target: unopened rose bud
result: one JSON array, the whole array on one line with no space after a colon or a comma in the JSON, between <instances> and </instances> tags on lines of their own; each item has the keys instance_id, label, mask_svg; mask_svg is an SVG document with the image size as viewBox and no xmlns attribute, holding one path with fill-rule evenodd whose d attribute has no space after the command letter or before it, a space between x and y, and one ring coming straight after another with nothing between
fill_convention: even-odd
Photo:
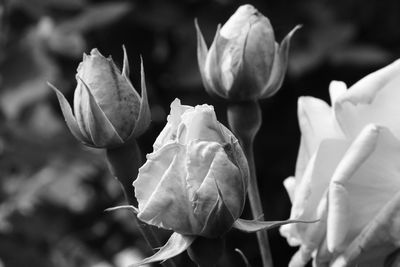
<instances>
[{"instance_id":1,"label":"unopened rose bud","mask_svg":"<svg viewBox=\"0 0 400 267\"><path fill-rule=\"evenodd\" d=\"M147 162L140 168L137 180L133 183L139 206L138 218L147 223L186 235L192 235L215 238L225 234L242 213L246 197L248 170L247 162L238 141L228 129L218 122L212 106L204 105L193 107L181 105L176 99L171 106L171 114L168 118L168 122L155 144L155 151L147 156Z\"/></svg>"},{"instance_id":2,"label":"unopened rose bud","mask_svg":"<svg viewBox=\"0 0 400 267\"><path fill-rule=\"evenodd\" d=\"M127 56L124 48L124 64L122 73L119 71L111 57L105 58L97 49L93 49L90 55L84 54L83 59L77 70L77 85L74 96L74 115L69 104L61 92L52 86L56 93L60 103L62 111L68 126L75 137L82 142L87 145L99 148L106 148L117 147L127 143L145 131L150 123L150 115L144 78L143 65L142 68L142 98L133 87L129 79L129 69Z\"/></svg>"},{"instance_id":3,"label":"unopened rose bud","mask_svg":"<svg viewBox=\"0 0 400 267\"><path fill-rule=\"evenodd\" d=\"M198 59L200 71L203 81L204 86L209 93L227 99L240 101L245 100L252 100L269 97L276 93L281 86L284 78L287 67L289 45L291 37L298 27L295 28L286 36L281 45L275 42L274 32L269 20L250 5L242 5L224 25L221 29L218 29L215 37L209 51L197 24L196 25L198 40Z\"/></svg>"}]
</instances>

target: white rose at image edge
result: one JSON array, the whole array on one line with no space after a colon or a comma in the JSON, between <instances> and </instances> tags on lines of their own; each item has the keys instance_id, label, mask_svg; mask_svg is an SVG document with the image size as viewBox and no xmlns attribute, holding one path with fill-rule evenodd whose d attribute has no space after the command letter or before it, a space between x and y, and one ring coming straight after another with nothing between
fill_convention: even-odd
<instances>
[{"instance_id":1,"label":"white rose at image edge","mask_svg":"<svg viewBox=\"0 0 400 267\"><path fill-rule=\"evenodd\" d=\"M331 82L330 89L332 108L322 100L310 97L299 98L299 122L302 135L295 177L289 177L284 183L293 204L291 218L308 220L319 218L320 222L313 225L286 225L281 227L281 233L291 245L302 245L299 251L292 259L292 266L303 266L309 259L313 251L317 250L316 260L332 260L331 252L341 253L349 244L400 189L400 172L396 165L400 160L400 115L400 104L400 61L396 62L364 78L346 91L346 84L339 82ZM329 191L329 201L325 198Z\"/></svg>"}]
</instances>

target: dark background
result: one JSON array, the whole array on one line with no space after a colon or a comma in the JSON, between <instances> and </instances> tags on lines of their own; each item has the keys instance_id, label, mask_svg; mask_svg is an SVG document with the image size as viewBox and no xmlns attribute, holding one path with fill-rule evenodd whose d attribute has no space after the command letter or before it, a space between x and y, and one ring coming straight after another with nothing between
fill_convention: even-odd
<instances>
[{"instance_id":1,"label":"dark background","mask_svg":"<svg viewBox=\"0 0 400 267\"><path fill-rule=\"evenodd\" d=\"M195 30L193 20L197 17L208 46L212 40L218 23L224 23L240 4L250 3L271 19L278 42L298 23L304 27L294 35L292 44L289 69L282 88L273 98L262 101L263 124L255 143L257 171L266 220L281 220L289 217L290 202L282 184L283 179L293 174L299 141L296 110L298 96L311 95L328 100L328 85L331 80L342 80L350 85L370 72L391 62L400 55L400 2L396 0L377 1L347 0L330 1L314 0L299 1L289 0L251 1L205 0L90 1L86 0L1 0L0 15L0 266L13 267L38 266L73 267L121 267L133 262L137 257L151 254L131 222L133 214L123 211L104 213L103 209L123 203L122 193L117 183L108 172L102 151L85 148L73 138L64 124L55 95L45 84L50 81L63 91L71 101L76 83L74 75L83 53L89 53L91 48L96 47L105 55L111 55L120 67L122 62L122 43L126 46L130 61L132 83L139 90L139 55L143 56L153 120L150 130L138 140L144 154L151 152L153 142L165 123L171 101L178 96L184 104L194 105L206 103L214 105L220 121L226 125L225 104L209 97L203 89L197 65ZM255 235L244 234L233 230L228 235L226 252L219 266L246 266L234 249L241 249L253 266L261 266ZM279 234L277 228L268 232L276 267L286 266L294 251ZM194 266L184 253L177 258L183 266ZM250 218L247 206L243 217ZM167 238L169 233L163 231L162 237Z\"/></svg>"}]
</instances>

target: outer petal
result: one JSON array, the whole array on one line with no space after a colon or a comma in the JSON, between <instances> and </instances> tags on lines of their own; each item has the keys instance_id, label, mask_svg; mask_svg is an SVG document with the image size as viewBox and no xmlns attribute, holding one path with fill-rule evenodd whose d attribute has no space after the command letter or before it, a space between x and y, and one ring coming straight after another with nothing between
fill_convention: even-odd
<instances>
[{"instance_id":1,"label":"outer petal","mask_svg":"<svg viewBox=\"0 0 400 267\"><path fill-rule=\"evenodd\" d=\"M123 144L123 140L113 126L99 106L97 104L91 92L85 83L81 79L80 83L81 82L88 96L89 105L88 114L87 113L88 118L85 124L88 124L89 132L95 146L98 147L106 147L117 146Z\"/></svg>"},{"instance_id":2,"label":"outer petal","mask_svg":"<svg viewBox=\"0 0 400 267\"><path fill-rule=\"evenodd\" d=\"M347 86L344 82L338 81L332 81L329 86L329 91L331 103L333 106L337 101L337 99L341 99L339 98L347 92Z\"/></svg>"},{"instance_id":3,"label":"outer petal","mask_svg":"<svg viewBox=\"0 0 400 267\"><path fill-rule=\"evenodd\" d=\"M243 59L244 68L242 70L248 78L247 83L250 82L254 84L246 84L252 88L247 88L248 94L254 94L255 97L259 98L271 77L273 66L275 59L275 38L273 29L268 18L257 13L249 19L250 27L248 35L246 39L245 48Z\"/></svg>"},{"instance_id":4,"label":"outer petal","mask_svg":"<svg viewBox=\"0 0 400 267\"><path fill-rule=\"evenodd\" d=\"M202 230L201 231L200 235L212 238L220 237L230 230L235 219L230 211L227 206L222 195L222 193L218 185L216 180L214 180L218 191L218 197L211 211L208 215L206 221Z\"/></svg>"},{"instance_id":5,"label":"outer petal","mask_svg":"<svg viewBox=\"0 0 400 267\"><path fill-rule=\"evenodd\" d=\"M185 159L186 155L185 148L179 144L175 143L171 143L164 146L152 154L148 155L147 161L139 170L139 174L137 179L133 184L135 188L135 194L139 203L139 211L138 218L147 223L167 229L171 229L182 234L192 234L198 231L201 226L194 217L193 210L187 191Z\"/></svg>"},{"instance_id":6,"label":"outer petal","mask_svg":"<svg viewBox=\"0 0 400 267\"><path fill-rule=\"evenodd\" d=\"M181 124L178 129L177 134L178 141L183 144L187 144L192 140L203 140L212 142L216 142L221 144L225 142L223 134L221 130L220 124L217 120L213 107L205 104L200 106L196 106L193 110L189 110L182 114L181 119Z\"/></svg>"},{"instance_id":7,"label":"outer petal","mask_svg":"<svg viewBox=\"0 0 400 267\"><path fill-rule=\"evenodd\" d=\"M341 255L337 257L332 266L336 267L345 266L353 266L353 265L367 260L372 253L375 256L380 256L383 258L396 248L400 246L400 238L399 234L400 230L400 193L397 193L380 211L374 218L351 243Z\"/></svg>"},{"instance_id":8,"label":"outer petal","mask_svg":"<svg viewBox=\"0 0 400 267\"><path fill-rule=\"evenodd\" d=\"M247 39L251 26L250 22L246 22L240 31L240 35L234 38L228 38L223 36L222 33L218 41L216 50L220 71L221 69L221 74L220 78L222 83L222 86L226 92L228 98L252 98L254 92L250 91L258 89L251 85L246 85L249 87L245 90L243 90L243 84L239 83L244 75L244 59Z\"/></svg>"},{"instance_id":9,"label":"outer petal","mask_svg":"<svg viewBox=\"0 0 400 267\"><path fill-rule=\"evenodd\" d=\"M168 115L167 119L167 123L166 125L159 135L155 141L153 145L154 151L158 150L160 147L167 143L167 142L176 140L178 127L180 125L181 121L181 117L185 112L189 110L193 110L194 108L190 106L182 105L181 104L180 100L176 98L171 104L170 115Z\"/></svg>"},{"instance_id":10,"label":"outer petal","mask_svg":"<svg viewBox=\"0 0 400 267\"><path fill-rule=\"evenodd\" d=\"M400 171L398 164L400 161L400 141L394 137L387 128L370 125L363 130L347 152L334 174L330 188L330 199L329 206L327 243L330 250L341 252L353 239L372 219L381 209L400 189ZM341 223L339 228L337 223Z\"/></svg>"},{"instance_id":11,"label":"outer petal","mask_svg":"<svg viewBox=\"0 0 400 267\"><path fill-rule=\"evenodd\" d=\"M195 193L195 202L194 211L196 216L204 222L206 218L203 216L210 213L218 198L218 191L216 185L216 180L219 186L226 206L234 218L235 219L239 217L242 211L242 207L245 200L243 198L243 193L244 189L240 170L235 164L231 162L224 150L218 143L211 143L210 145L219 147L217 151L205 177ZM189 146L189 150L196 149L197 144L192 142ZM197 146L207 145L207 143L200 142Z\"/></svg>"},{"instance_id":12,"label":"outer petal","mask_svg":"<svg viewBox=\"0 0 400 267\"><path fill-rule=\"evenodd\" d=\"M322 198L327 188L328 188L331 177L337 165L340 161L348 146L347 142L339 140L324 140L321 144L317 152L308 165L300 184L297 187L291 214L291 219L310 220L316 219L315 215L318 205ZM309 225L296 225L297 228L300 234L304 234L304 232Z\"/></svg>"},{"instance_id":13,"label":"outer petal","mask_svg":"<svg viewBox=\"0 0 400 267\"><path fill-rule=\"evenodd\" d=\"M398 90L400 83L400 61L397 61L392 64L380 70L365 77L354 85L344 94L339 98L334 106L337 119L346 134L353 138L361 131L363 127L370 123L372 123L388 127L398 139L400 136L400 123L398 123L398 114L400 114L400 105L398 105L398 99L400 99L400 90Z\"/></svg>"},{"instance_id":14,"label":"outer petal","mask_svg":"<svg viewBox=\"0 0 400 267\"><path fill-rule=\"evenodd\" d=\"M300 128L303 138L304 136L304 144L308 155L313 155L316 150L320 144L322 140L330 138L340 139L344 138L343 134L341 130L338 126L333 114L332 110L328 104L321 100L316 98L310 97L300 97L298 101L298 115Z\"/></svg>"}]
</instances>

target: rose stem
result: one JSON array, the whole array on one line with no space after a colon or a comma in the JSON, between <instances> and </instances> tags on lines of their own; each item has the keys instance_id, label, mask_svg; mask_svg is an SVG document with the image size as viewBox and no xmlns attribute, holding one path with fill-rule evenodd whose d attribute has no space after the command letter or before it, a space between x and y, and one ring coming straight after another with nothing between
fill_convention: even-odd
<instances>
[{"instance_id":1,"label":"rose stem","mask_svg":"<svg viewBox=\"0 0 400 267\"><path fill-rule=\"evenodd\" d=\"M134 195L134 187L131 185L138 174L138 170L141 165L141 151L135 140L133 143L116 148L110 149L106 149L107 160L108 160L110 170L113 175L119 182L123 191L126 201L131 205L137 207L137 201ZM137 227L151 249L163 247L162 245L152 228L148 225L138 220L136 216L134 216L134 223ZM163 266L168 267L177 267L173 260L169 260L162 263Z\"/></svg>"},{"instance_id":2,"label":"rose stem","mask_svg":"<svg viewBox=\"0 0 400 267\"><path fill-rule=\"evenodd\" d=\"M244 102L230 103L227 110L228 122L232 131L239 140L244 150L244 152L248 161L250 173L248 193L249 200L252 213L254 219L264 220L263 210L258 188L254 158L253 143L255 137L262 123L262 116L258 101L246 101ZM264 267L272 267L273 265L268 238L267 230L257 232L257 237L263 264Z\"/></svg>"}]
</instances>

